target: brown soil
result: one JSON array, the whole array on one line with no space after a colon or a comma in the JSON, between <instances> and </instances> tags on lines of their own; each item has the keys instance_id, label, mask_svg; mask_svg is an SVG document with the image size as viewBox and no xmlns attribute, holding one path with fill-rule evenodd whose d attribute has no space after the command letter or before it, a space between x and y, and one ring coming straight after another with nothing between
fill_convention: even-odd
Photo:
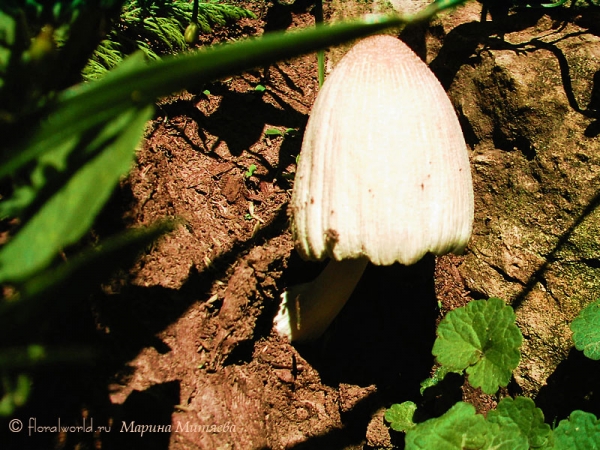
<instances>
[{"instance_id":1,"label":"brown soil","mask_svg":"<svg viewBox=\"0 0 600 450\"><path fill-rule=\"evenodd\" d=\"M53 425L60 415L64 425L112 426L110 432L33 433L24 444L24 436L9 436L15 448L28 448L285 449L326 448L355 449L401 445L401 439L385 426L382 412L393 403L409 400L420 402L419 383L430 375L434 363L431 351L441 313L463 305L470 299L457 269L461 257L426 258L413 267L369 267L346 308L323 338L309 346L291 346L270 329L280 294L286 286L315 277L322 265L302 262L295 253L288 227L287 209L302 132L317 91L316 56L310 55L195 88L160 102L131 174L100 219L95 233L103 235L125 226L147 225L164 218L181 218L185 223L153 246L130 269L121 271L82 307L92 309L81 316L65 315L65 326L101 348L106 357L100 366L81 369L74 377L67 367L44 379L47 385L20 416L37 418L37 425ZM311 26L310 3L299 1L290 6L275 4L261 11L251 3L260 18L216 34L219 40L268 30ZM492 399L456 381L454 401L463 398L474 401L482 412L493 406ZM172 425L171 433L137 428L145 425ZM446 406L433 401L430 407L438 412ZM265 134L273 128L281 131L281 136ZM259 83L267 87L265 93L254 90ZM246 174L252 165L257 166L252 175Z\"/></svg>"}]
</instances>

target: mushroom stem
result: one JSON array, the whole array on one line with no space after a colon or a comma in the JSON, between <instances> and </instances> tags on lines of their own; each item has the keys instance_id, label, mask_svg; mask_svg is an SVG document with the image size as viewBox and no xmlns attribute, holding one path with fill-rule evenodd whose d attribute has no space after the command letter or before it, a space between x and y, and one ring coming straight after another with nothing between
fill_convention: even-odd
<instances>
[{"instance_id":1,"label":"mushroom stem","mask_svg":"<svg viewBox=\"0 0 600 450\"><path fill-rule=\"evenodd\" d=\"M339 261L331 260L318 277L313 282L293 286L281 295L282 302L274 321L276 331L281 335L286 336L292 341L303 342L314 340L320 337L341 310L354 290L368 263L368 258L360 258Z\"/></svg>"}]
</instances>

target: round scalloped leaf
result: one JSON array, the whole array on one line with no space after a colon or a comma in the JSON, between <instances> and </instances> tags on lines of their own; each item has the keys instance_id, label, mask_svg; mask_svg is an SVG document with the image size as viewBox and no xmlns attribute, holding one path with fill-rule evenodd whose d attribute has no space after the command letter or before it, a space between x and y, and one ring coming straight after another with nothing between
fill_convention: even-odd
<instances>
[{"instance_id":1,"label":"round scalloped leaf","mask_svg":"<svg viewBox=\"0 0 600 450\"><path fill-rule=\"evenodd\" d=\"M501 400L498 404L496 409L488 412L487 416L487 420L492 423L496 423L503 427L508 424L513 424L517 425L522 435L526 437L529 443L529 448L534 449L539 449L552 448L553 441L550 426L544 422L544 417L543 413L530 398L522 397L516 397L514 400L508 397Z\"/></svg>"},{"instance_id":2,"label":"round scalloped leaf","mask_svg":"<svg viewBox=\"0 0 600 450\"><path fill-rule=\"evenodd\" d=\"M462 402L458 402L448 411L440 417L425 421L407 432L405 442L405 450L420 449L453 450L465 448L482 449L486 445L489 426L482 415L476 415L474 407L470 404Z\"/></svg>"},{"instance_id":3,"label":"round scalloped leaf","mask_svg":"<svg viewBox=\"0 0 600 450\"><path fill-rule=\"evenodd\" d=\"M600 360L600 300L598 300L584 308L571 324L571 329L573 332L573 340L577 349L584 352L585 356L593 360Z\"/></svg>"},{"instance_id":4,"label":"round scalloped leaf","mask_svg":"<svg viewBox=\"0 0 600 450\"><path fill-rule=\"evenodd\" d=\"M555 449L560 450L600 450L600 420L593 414L577 410L572 412L568 420L562 420L554 431Z\"/></svg>"},{"instance_id":5,"label":"round scalloped leaf","mask_svg":"<svg viewBox=\"0 0 600 450\"><path fill-rule=\"evenodd\" d=\"M438 326L437 337L432 352L440 364L450 371L459 372L466 370L471 385L482 389L487 394L494 394L500 386L506 386L510 380L513 371L519 363L522 338L521 332L515 324L515 314L512 308L496 297L488 300L474 300L464 307L458 308L448 313Z\"/></svg>"},{"instance_id":6,"label":"round scalloped leaf","mask_svg":"<svg viewBox=\"0 0 600 450\"><path fill-rule=\"evenodd\" d=\"M475 413L475 409L470 403L458 402L442 416L419 424L407 432L405 442L405 450L432 450L462 450L466 449L479 450L525 450L529 449L527 440L519 431L518 427L511 423L501 426L494 423L487 422L483 416Z\"/></svg>"},{"instance_id":7,"label":"round scalloped leaf","mask_svg":"<svg viewBox=\"0 0 600 450\"><path fill-rule=\"evenodd\" d=\"M410 401L399 404L394 404L385 412L385 420L389 423L392 429L396 431L404 432L416 426L412 419L417 408L416 404Z\"/></svg>"},{"instance_id":8,"label":"round scalloped leaf","mask_svg":"<svg viewBox=\"0 0 600 450\"><path fill-rule=\"evenodd\" d=\"M530 448L529 443L526 436L521 433L517 425L508 423L501 426L497 424L490 423L492 440L484 449L487 450L529 450Z\"/></svg>"}]
</instances>

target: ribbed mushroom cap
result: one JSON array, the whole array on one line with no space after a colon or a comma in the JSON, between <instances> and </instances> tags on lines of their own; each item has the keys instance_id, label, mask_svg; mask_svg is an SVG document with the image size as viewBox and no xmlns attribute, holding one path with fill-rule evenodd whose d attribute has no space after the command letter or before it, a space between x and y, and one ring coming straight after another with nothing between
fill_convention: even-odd
<instances>
[{"instance_id":1,"label":"ribbed mushroom cap","mask_svg":"<svg viewBox=\"0 0 600 450\"><path fill-rule=\"evenodd\" d=\"M306 129L296 176L292 201L293 229L297 249L304 258L318 260L328 257L338 260L367 256L375 265L387 265L397 262L407 265L415 263L428 252L439 254L462 251L470 238L473 219L473 190L467 149L455 111L443 88L428 67L403 43L394 37L381 35L368 38L355 45L330 74L317 98Z\"/></svg>"}]
</instances>

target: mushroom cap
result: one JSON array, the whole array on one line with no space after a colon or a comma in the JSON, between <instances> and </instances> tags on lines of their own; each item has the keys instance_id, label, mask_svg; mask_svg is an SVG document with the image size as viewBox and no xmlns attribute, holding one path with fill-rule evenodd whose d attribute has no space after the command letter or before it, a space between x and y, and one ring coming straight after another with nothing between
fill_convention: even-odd
<instances>
[{"instance_id":1,"label":"mushroom cap","mask_svg":"<svg viewBox=\"0 0 600 450\"><path fill-rule=\"evenodd\" d=\"M401 41L391 36L379 35L360 40L339 63L327 79L318 95L306 128L296 175L291 204L292 227L297 249L303 258L320 260L327 257L337 260L366 257L377 265L388 265L397 262L407 265L417 262L428 252L439 254L462 252L471 235L473 219L473 189L467 147L454 109L444 89L425 63Z\"/></svg>"}]
</instances>

